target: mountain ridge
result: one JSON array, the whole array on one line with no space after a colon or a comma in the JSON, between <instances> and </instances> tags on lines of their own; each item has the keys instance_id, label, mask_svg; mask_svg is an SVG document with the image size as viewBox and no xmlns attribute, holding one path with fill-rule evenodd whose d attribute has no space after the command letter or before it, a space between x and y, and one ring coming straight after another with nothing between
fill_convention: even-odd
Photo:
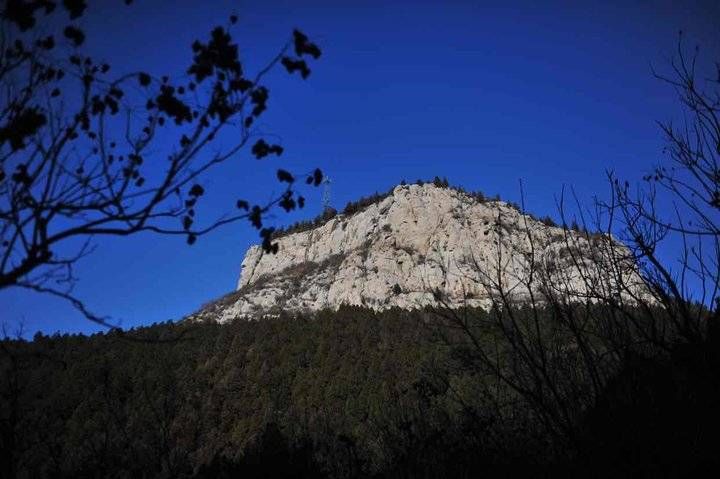
<instances>
[{"instance_id":1,"label":"mountain ridge","mask_svg":"<svg viewBox=\"0 0 720 479\"><path fill-rule=\"evenodd\" d=\"M235 291L204 307L192 318L222 321L282 312L298 313L337 308L344 304L362 306L380 310L392 308L413 309L434 306L491 308L494 299L487 277L498 276L498 284L516 301L530 300L537 286L527 284L530 273L541 266L546 277L545 286L556 283L574 294L588 294L587 276L592 268L597 285L612 283L609 265L593 266L589 260L599 261L596 244L606 244L621 252L626 263L620 275L635 276L629 251L612 237L548 225L545 221L523 213L515 206L501 200L488 200L442 184L397 185L388 195L350 214L338 214L315 227L281 235L275 238L279 248L278 254L266 254L260 246L253 246L246 253ZM630 278L639 285L640 278Z\"/></svg>"}]
</instances>

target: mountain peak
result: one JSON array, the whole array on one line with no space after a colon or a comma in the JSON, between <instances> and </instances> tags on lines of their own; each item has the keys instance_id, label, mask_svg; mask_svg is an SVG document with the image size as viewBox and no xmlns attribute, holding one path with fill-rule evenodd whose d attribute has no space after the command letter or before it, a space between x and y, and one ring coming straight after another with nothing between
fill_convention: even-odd
<instances>
[{"instance_id":1,"label":"mountain peak","mask_svg":"<svg viewBox=\"0 0 720 479\"><path fill-rule=\"evenodd\" d=\"M236 291L204 307L195 317L212 317L219 321L256 315L336 309L345 303L380 310L394 307L412 309L435 305L489 308L494 300L482 278L496 278L519 302L527 299L532 288L523 288L531 271L529 255L536 255L531 265L552 265L553 274L579 292L584 289L583 280L572 269L576 264L568 250L588 249L594 240L615 241L602 235L591 236L552 225L520 212L517 207L500 200L487 200L483 196L435 183L397 185L385 195L377 195L349 213L338 214L317 225L295 231L289 230L278 236L279 250L278 254L267 254L258 246L251 247L245 255Z\"/></svg>"}]
</instances>

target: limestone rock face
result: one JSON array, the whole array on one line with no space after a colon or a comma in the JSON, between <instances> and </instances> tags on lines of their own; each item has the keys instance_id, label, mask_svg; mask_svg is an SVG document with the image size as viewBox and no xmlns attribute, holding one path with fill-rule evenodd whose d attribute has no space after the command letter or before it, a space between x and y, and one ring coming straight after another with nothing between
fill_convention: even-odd
<instances>
[{"instance_id":1,"label":"limestone rock face","mask_svg":"<svg viewBox=\"0 0 720 479\"><path fill-rule=\"evenodd\" d=\"M489 307L500 289L515 300L529 300L530 295L546 293L549 286L583 295L589 293L588 279L599 288L613 288L613 275L620 274L624 281L640 284L627 249L608 236L587 237L577 232L547 225L522 213L503 201L481 201L461 191L426 184L397 186L388 197L352 215L338 215L317 228L284 236L278 239L279 251L276 255L264 253L259 246L252 246L245 255L236 291L205 307L194 316L199 319L210 317L220 321L280 312L297 312L336 308L343 304L382 309L394 307L409 309L431 305ZM612 249L614 258L603 258ZM615 271L621 262L623 271ZM613 265L603 264L612 259Z\"/></svg>"}]
</instances>

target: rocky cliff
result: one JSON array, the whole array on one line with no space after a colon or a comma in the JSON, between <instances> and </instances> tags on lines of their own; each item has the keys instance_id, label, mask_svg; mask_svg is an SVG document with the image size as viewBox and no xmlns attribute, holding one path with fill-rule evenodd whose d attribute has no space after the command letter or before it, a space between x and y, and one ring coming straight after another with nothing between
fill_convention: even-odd
<instances>
[{"instance_id":1,"label":"rocky cliff","mask_svg":"<svg viewBox=\"0 0 720 479\"><path fill-rule=\"evenodd\" d=\"M389 196L351 215L338 215L316 228L279 237L279 253L267 255L258 245L250 248L244 258L236 291L204 307L195 317L209 317L221 321L283 311L296 312L338 307L342 304L359 305L376 309L424 307L430 305L489 307L500 293L514 301L527 301L532 296L571 292L581 298L600 288L607 294L619 281L637 289L641 283L627 249L606 235L584 235L576 231L551 226L521 212L503 201L482 200L455 189L425 184L397 186Z\"/></svg>"}]
</instances>

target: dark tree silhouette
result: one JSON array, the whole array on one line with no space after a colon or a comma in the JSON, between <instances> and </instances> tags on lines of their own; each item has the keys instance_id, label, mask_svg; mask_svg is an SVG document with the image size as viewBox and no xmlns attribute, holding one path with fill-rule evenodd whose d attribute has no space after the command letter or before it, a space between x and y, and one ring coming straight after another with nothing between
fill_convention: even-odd
<instances>
[{"instance_id":1,"label":"dark tree silhouette","mask_svg":"<svg viewBox=\"0 0 720 479\"><path fill-rule=\"evenodd\" d=\"M675 90L683 110L683 121L679 124L669 121L659 123L666 145L664 150L666 161L658 164L652 172L644 177L645 184L634 189L610 173L613 196L612 201L601 206L611 215L617 218L623 229L623 238L632 248L638 261L643 265L643 273L658 299L672 314L673 324L688 342L702 341L704 333L706 308L691 307L695 302L711 309L713 322L720 319L720 268L720 146L720 72L717 61L713 66L712 76L708 76L698 64L699 46L690 53L684 45L681 31L676 55L670 62L668 74L654 72L655 77L669 85ZM661 253L670 238L679 243L677 260L674 264L664 260Z\"/></svg>"},{"instance_id":2,"label":"dark tree silhouette","mask_svg":"<svg viewBox=\"0 0 720 479\"><path fill-rule=\"evenodd\" d=\"M200 182L201 175L231 158L251 143L251 153L258 159L283 154L283 147L260 138L252 126L268 107L269 89L263 84L266 74L280 63L291 74L298 72L304 80L311 73L306 59L320 57L320 49L298 30L258 73L245 72L230 30L238 18L231 15L227 25L213 28L208 39L194 40L187 70L177 78L154 75L142 69L114 76L112 66L82 53L87 38L76 22L86 13L85 0L46 1L9 0L2 8L0 22L0 190L0 288L17 287L58 296L72 302L87 318L105 324L71 294L74 263L92 251L90 239L103 236L128 236L142 231L183 236L191 246L200 236L226 224L246 219L260 232L266 251L278 250L270 241L270 230L263 227L263 218L270 208L278 206L287 211L303 206L304 200L297 192L295 175L278 169L277 179L286 186L282 194L265 204L253 204L244 199L237 200L235 212L220 215L201 224L196 216L205 191ZM323 174L317 169L307 175L307 184L318 186Z\"/></svg>"},{"instance_id":3,"label":"dark tree silhouette","mask_svg":"<svg viewBox=\"0 0 720 479\"><path fill-rule=\"evenodd\" d=\"M694 439L714 436L717 426L717 370L719 362L717 324L720 313L720 225L718 221L720 187L720 77L707 78L697 65L697 51L688 55L681 38L668 75L655 74L674 88L684 109L684 124L659 123L665 138L667 161L658 166L635 187L609 172L610 199L597 201L589 211L574 197L578 209L571 220L564 193L557 202L563 226L563 247L557 254L546 251L542 239L526 220L519 241L505 242L499 232L495 261L467 260L473 270L467 279L489 299L492 307L486 316L466 308L451 308L438 291L436 313L452 331L462 331L468 351L463 362L470 371L492 378L485 393L497 403L513 405L496 412L501 421L514 416L516 401L534 413L534 423L555 445L556 451L573 451L577 459L602 465L596 476L644 475L688 476L717 463L716 455L703 446L706 440ZM525 258L526 269L516 272L507 267L507 258ZM662 434L672 429L673 441Z\"/></svg>"}]
</instances>

